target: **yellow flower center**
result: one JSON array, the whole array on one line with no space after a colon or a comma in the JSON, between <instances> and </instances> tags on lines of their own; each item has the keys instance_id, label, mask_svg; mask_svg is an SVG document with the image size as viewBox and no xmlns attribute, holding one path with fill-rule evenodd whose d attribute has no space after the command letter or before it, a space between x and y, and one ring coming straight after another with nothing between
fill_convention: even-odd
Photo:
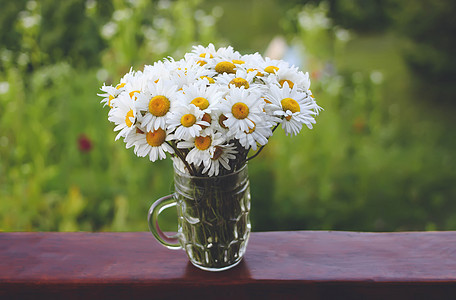
<instances>
[{"instance_id":1,"label":"yellow flower center","mask_svg":"<svg viewBox=\"0 0 456 300\"><path fill-rule=\"evenodd\" d=\"M265 72L270 73L274 73L279 70L279 68L275 66L269 66L265 68L265 70L264 68Z\"/></svg>"},{"instance_id":2,"label":"yellow flower center","mask_svg":"<svg viewBox=\"0 0 456 300\"><path fill-rule=\"evenodd\" d=\"M197 61L197 64L201 66L205 66L203 65L207 64L207 62L200 60L201 61Z\"/></svg>"},{"instance_id":3,"label":"yellow flower center","mask_svg":"<svg viewBox=\"0 0 456 300\"><path fill-rule=\"evenodd\" d=\"M223 122L228 119L225 115L221 114L219 117L219 121L218 119L219 124L222 128L227 129L228 127L226 125L225 126Z\"/></svg>"},{"instance_id":4,"label":"yellow flower center","mask_svg":"<svg viewBox=\"0 0 456 300\"><path fill-rule=\"evenodd\" d=\"M247 105L241 102L240 102L233 104L231 111L234 117L238 119L242 119L246 118L249 114L249 109Z\"/></svg>"},{"instance_id":5,"label":"yellow flower center","mask_svg":"<svg viewBox=\"0 0 456 300\"><path fill-rule=\"evenodd\" d=\"M111 95L109 95L108 103L109 107L113 108L112 107L111 101L114 99L115 99L115 97Z\"/></svg>"},{"instance_id":6,"label":"yellow flower center","mask_svg":"<svg viewBox=\"0 0 456 300\"><path fill-rule=\"evenodd\" d=\"M203 79L206 78L209 82L211 84L215 83L215 80L213 78L206 76L202 76L199 78Z\"/></svg>"},{"instance_id":7,"label":"yellow flower center","mask_svg":"<svg viewBox=\"0 0 456 300\"><path fill-rule=\"evenodd\" d=\"M207 113L205 113L202 118L202 121L204 121L210 124L211 124L212 120L211 116ZM204 129L208 127L209 126L201 125L202 129Z\"/></svg>"},{"instance_id":8,"label":"yellow flower center","mask_svg":"<svg viewBox=\"0 0 456 300\"><path fill-rule=\"evenodd\" d=\"M207 58L209 54L209 58L213 58L213 55L209 53L202 53L198 56L202 58Z\"/></svg>"},{"instance_id":9,"label":"yellow flower center","mask_svg":"<svg viewBox=\"0 0 456 300\"><path fill-rule=\"evenodd\" d=\"M117 85L116 88L118 90L124 87L125 85L125 83L121 83Z\"/></svg>"},{"instance_id":10,"label":"yellow flower center","mask_svg":"<svg viewBox=\"0 0 456 300\"><path fill-rule=\"evenodd\" d=\"M247 89L249 88L249 84L246 79L240 78L234 78L234 79L230 81L229 85L234 84L236 87L241 88L239 87L244 86L246 90Z\"/></svg>"},{"instance_id":11,"label":"yellow flower center","mask_svg":"<svg viewBox=\"0 0 456 300\"><path fill-rule=\"evenodd\" d=\"M235 66L233 63L226 61L222 61L224 62L219 62L215 67L215 71L221 74L226 72L227 73L235 73Z\"/></svg>"},{"instance_id":12,"label":"yellow flower center","mask_svg":"<svg viewBox=\"0 0 456 300\"><path fill-rule=\"evenodd\" d=\"M137 96L136 98L135 93L140 93L140 91L136 90L131 92L130 91L129 95L132 100L135 95L134 101L135 100L137 100Z\"/></svg>"},{"instance_id":13,"label":"yellow flower center","mask_svg":"<svg viewBox=\"0 0 456 300\"><path fill-rule=\"evenodd\" d=\"M207 150L211 145L212 141L210 136L199 136L195 138L195 147L200 150Z\"/></svg>"},{"instance_id":14,"label":"yellow flower center","mask_svg":"<svg viewBox=\"0 0 456 300\"><path fill-rule=\"evenodd\" d=\"M162 145L165 141L166 136L166 132L163 129L159 128L157 130L153 131L149 131L146 136L146 140L149 145L153 147L156 147Z\"/></svg>"},{"instance_id":15,"label":"yellow flower center","mask_svg":"<svg viewBox=\"0 0 456 300\"><path fill-rule=\"evenodd\" d=\"M283 88L284 83L287 82L289 87L289 88L293 88L294 84L292 81L288 80L284 79L286 80L280 80L279 83Z\"/></svg>"},{"instance_id":16,"label":"yellow flower center","mask_svg":"<svg viewBox=\"0 0 456 300\"><path fill-rule=\"evenodd\" d=\"M264 76L264 74L257 70L252 68L248 68L250 69L247 69L247 73L254 72L256 72L256 76Z\"/></svg>"},{"instance_id":17,"label":"yellow flower center","mask_svg":"<svg viewBox=\"0 0 456 300\"><path fill-rule=\"evenodd\" d=\"M233 64L244 64L245 62L246 61L240 60L232 60Z\"/></svg>"},{"instance_id":18,"label":"yellow flower center","mask_svg":"<svg viewBox=\"0 0 456 300\"><path fill-rule=\"evenodd\" d=\"M202 97L198 97L196 98L195 98L189 103L194 104L194 105L202 110L206 109L209 105L209 101L206 99Z\"/></svg>"},{"instance_id":19,"label":"yellow flower center","mask_svg":"<svg viewBox=\"0 0 456 300\"><path fill-rule=\"evenodd\" d=\"M149 112L153 115L157 117L160 117L166 115L166 114L169 110L170 106L170 101L165 96L159 95L152 98L151 99L149 103Z\"/></svg>"},{"instance_id":20,"label":"yellow flower center","mask_svg":"<svg viewBox=\"0 0 456 300\"><path fill-rule=\"evenodd\" d=\"M213 156L210 158L213 160L217 160L223 153L223 151L221 147L219 146L215 146L215 150Z\"/></svg>"},{"instance_id":21,"label":"yellow flower center","mask_svg":"<svg viewBox=\"0 0 456 300\"><path fill-rule=\"evenodd\" d=\"M185 127L190 127L194 125L196 121L196 117L192 114L186 114L181 117L181 124Z\"/></svg>"},{"instance_id":22,"label":"yellow flower center","mask_svg":"<svg viewBox=\"0 0 456 300\"><path fill-rule=\"evenodd\" d=\"M125 121L127 126L130 127L133 125L132 120L131 122L130 118L134 117L133 110L129 110L127 114L126 113Z\"/></svg>"},{"instance_id":23,"label":"yellow flower center","mask_svg":"<svg viewBox=\"0 0 456 300\"><path fill-rule=\"evenodd\" d=\"M281 104L284 111L288 111L289 109L292 113L299 112L300 112L300 107L298 103L294 99L290 98L285 98L281 100ZM291 116L287 116L286 119L289 121L291 118Z\"/></svg>"}]
</instances>

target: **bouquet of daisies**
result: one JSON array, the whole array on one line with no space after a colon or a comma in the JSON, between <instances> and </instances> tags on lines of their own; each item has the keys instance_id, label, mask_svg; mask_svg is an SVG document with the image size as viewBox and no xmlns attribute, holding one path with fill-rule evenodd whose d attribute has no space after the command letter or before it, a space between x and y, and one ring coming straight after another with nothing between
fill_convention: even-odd
<instances>
[{"instance_id":1,"label":"bouquet of daisies","mask_svg":"<svg viewBox=\"0 0 456 300\"><path fill-rule=\"evenodd\" d=\"M168 154L181 172L196 176L216 176L234 172L259 153L267 143L276 128L280 125L287 135L297 135L305 124L310 130L320 110L311 92L309 75L281 60L275 60L262 57L259 53L243 55L229 47L215 49L214 45L209 43L208 47L196 46L179 61L169 58L144 67L143 71L131 71L126 74L116 86L103 86L99 95L103 97L102 103L110 108L108 120L116 125L114 130L118 132L116 139L123 138L127 148L134 147L135 154L141 157L148 156L151 161L165 159ZM257 152L248 158L250 150Z\"/></svg>"}]
</instances>

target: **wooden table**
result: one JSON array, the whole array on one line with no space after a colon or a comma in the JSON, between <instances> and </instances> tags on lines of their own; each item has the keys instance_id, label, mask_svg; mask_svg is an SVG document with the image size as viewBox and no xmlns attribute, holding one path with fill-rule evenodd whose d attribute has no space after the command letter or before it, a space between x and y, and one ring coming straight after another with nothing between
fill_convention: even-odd
<instances>
[{"instance_id":1,"label":"wooden table","mask_svg":"<svg viewBox=\"0 0 456 300\"><path fill-rule=\"evenodd\" d=\"M197 296L203 299L419 299L456 299L456 232L370 233L311 231L293 232L252 232L245 259L236 267L230 270L216 273L199 270L189 263L184 251L164 248L155 241L151 234L146 232L114 233L0 233L0 299L56 299L192 299Z\"/></svg>"}]
</instances>

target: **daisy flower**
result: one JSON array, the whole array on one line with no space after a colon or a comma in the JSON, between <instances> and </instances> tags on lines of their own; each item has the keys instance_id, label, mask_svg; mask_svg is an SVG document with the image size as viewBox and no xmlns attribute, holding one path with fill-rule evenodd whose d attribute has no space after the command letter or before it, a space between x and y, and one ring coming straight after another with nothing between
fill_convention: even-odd
<instances>
[{"instance_id":1,"label":"daisy flower","mask_svg":"<svg viewBox=\"0 0 456 300\"><path fill-rule=\"evenodd\" d=\"M104 97L101 101L101 102L103 105L103 107L107 105L111 108L113 107L112 104L112 100L113 100L117 97L120 92L119 89L117 89L114 87L110 85L110 86L103 85L101 89L101 91L105 93L102 93L96 94L99 96Z\"/></svg>"},{"instance_id":2,"label":"daisy flower","mask_svg":"<svg viewBox=\"0 0 456 300\"><path fill-rule=\"evenodd\" d=\"M226 100L222 101L220 106L222 114L227 118L223 122L224 125L230 129L230 131L247 131L252 128L264 118L265 113L263 109L264 102L260 96L260 94L254 91L247 90L242 87L238 88L230 89L228 94L226 96Z\"/></svg>"},{"instance_id":3,"label":"daisy flower","mask_svg":"<svg viewBox=\"0 0 456 300\"><path fill-rule=\"evenodd\" d=\"M144 89L147 83L146 78L143 73L144 72L138 71L132 76L130 78L126 83L124 87L124 92L128 94L130 98L136 101L138 96Z\"/></svg>"},{"instance_id":4,"label":"daisy flower","mask_svg":"<svg viewBox=\"0 0 456 300\"><path fill-rule=\"evenodd\" d=\"M120 131L116 136L115 140L117 140L121 137L125 137L129 132L135 129L135 126L137 115L135 103L126 93L121 93L117 99L115 108L111 109L108 115L108 120L116 125L113 131Z\"/></svg>"},{"instance_id":5,"label":"daisy flower","mask_svg":"<svg viewBox=\"0 0 456 300\"><path fill-rule=\"evenodd\" d=\"M226 61L230 61L232 63L236 65L241 65L245 63L243 59L243 57L239 52L234 50L233 47L229 46L227 47L222 47L218 49L215 58L219 58Z\"/></svg>"},{"instance_id":6,"label":"daisy flower","mask_svg":"<svg viewBox=\"0 0 456 300\"><path fill-rule=\"evenodd\" d=\"M166 141L170 140L172 136L167 133L166 131L161 128L155 130L149 131L143 131L138 128L134 131L130 132L125 139L127 149L134 146L134 152L137 156L142 157L149 156L149 160L153 162L157 160L161 160L166 158L166 152L174 155L174 150Z\"/></svg>"},{"instance_id":7,"label":"daisy flower","mask_svg":"<svg viewBox=\"0 0 456 300\"><path fill-rule=\"evenodd\" d=\"M200 76L199 80L198 78L198 82L204 82L204 84L209 85L214 84L215 82L214 78L212 76L204 75L202 76Z\"/></svg>"},{"instance_id":8,"label":"daisy flower","mask_svg":"<svg viewBox=\"0 0 456 300\"><path fill-rule=\"evenodd\" d=\"M117 84L115 88L119 91L119 94L124 91L126 83L132 79L136 72L131 69L133 68L130 68L130 71L123 76L120 81L119 84Z\"/></svg>"},{"instance_id":9,"label":"daisy flower","mask_svg":"<svg viewBox=\"0 0 456 300\"><path fill-rule=\"evenodd\" d=\"M141 126L140 122L135 125L135 130L130 131L125 138L124 141L126 144L126 148L128 149L134 146L134 150L135 154L139 151L141 147L144 147L144 145L139 146L141 145L137 142L139 141L144 138L145 138L145 129L141 127Z\"/></svg>"},{"instance_id":10,"label":"daisy flower","mask_svg":"<svg viewBox=\"0 0 456 300\"><path fill-rule=\"evenodd\" d=\"M172 69L172 64L170 61L166 60L164 61L158 61L156 62L152 65L146 65L145 64L143 74L146 81L144 88L145 86L145 89L150 82L156 83L160 80L161 80L165 81L170 79L170 73Z\"/></svg>"},{"instance_id":11,"label":"daisy flower","mask_svg":"<svg viewBox=\"0 0 456 300\"><path fill-rule=\"evenodd\" d=\"M227 59L218 57L213 59L206 65L205 66L210 69L213 70L219 74L227 73L230 74L235 74L237 67L231 60L232 59Z\"/></svg>"},{"instance_id":12,"label":"daisy flower","mask_svg":"<svg viewBox=\"0 0 456 300\"><path fill-rule=\"evenodd\" d=\"M266 145L270 136L272 136L272 131L271 127L272 127L270 123L265 121L260 121L262 122L257 123L247 131L237 131L234 136L234 138L239 140L239 142L245 149L249 149L256 150L258 145L262 146Z\"/></svg>"},{"instance_id":13,"label":"daisy flower","mask_svg":"<svg viewBox=\"0 0 456 300\"><path fill-rule=\"evenodd\" d=\"M192 105L196 106L203 113L202 120L208 124L202 127L204 129L208 126L213 126L215 122L212 120L217 120L220 100L223 98L224 92L214 85L208 85L203 81L200 80L192 84L183 87L183 93L179 95L179 102L182 104L187 106Z\"/></svg>"},{"instance_id":14,"label":"daisy flower","mask_svg":"<svg viewBox=\"0 0 456 300\"><path fill-rule=\"evenodd\" d=\"M192 59L194 60L201 66L205 65L208 61L208 60L213 58L217 55L217 51L212 43L211 43L206 47L204 47L200 45L196 46L193 46L193 48L192 52L185 55L185 59L187 60Z\"/></svg>"},{"instance_id":15,"label":"daisy flower","mask_svg":"<svg viewBox=\"0 0 456 300\"><path fill-rule=\"evenodd\" d=\"M231 170L229 163L229 161L235 159L237 154L236 147L232 144L227 145L218 145L213 148L213 152L208 164L204 168L202 172L207 174L209 176L217 176L220 172L220 166L227 170Z\"/></svg>"},{"instance_id":16,"label":"daisy flower","mask_svg":"<svg viewBox=\"0 0 456 300\"><path fill-rule=\"evenodd\" d=\"M229 73L235 73L236 69L241 66L245 63L241 54L233 49L231 46L227 47L219 48L214 58L208 61L207 65L203 65L206 67L215 70L218 74Z\"/></svg>"},{"instance_id":17,"label":"daisy flower","mask_svg":"<svg viewBox=\"0 0 456 300\"><path fill-rule=\"evenodd\" d=\"M188 58L194 58L198 59L203 58L213 58L217 55L217 51L212 43L211 43L206 47L204 47L200 45L196 46L193 46L193 49L191 53L187 53L185 56L186 60Z\"/></svg>"},{"instance_id":18,"label":"daisy flower","mask_svg":"<svg viewBox=\"0 0 456 300\"><path fill-rule=\"evenodd\" d=\"M178 105L171 114L168 120L168 128L172 131L175 129L174 135L177 140L185 140L190 138L199 135L203 128L209 126L208 122L202 120L204 113L198 108L195 105L191 104L189 105Z\"/></svg>"},{"instance_id":19,"label":"daisy flower","mask_svg":"<svg viewBox=\"0 0 456 300\"><path fill-rule=\"evenodd\" d=\"M195 167L199 167L202 163L204 167L206 167L211 164L211 159L215 150L215 147L221 145L227 141L223 138L221 133L216 133L212 131L203 131L200 135L178 143L176 148L183 149L191 149L187 155L186 160L189 164L193 164Z\"/></svg>"},{"instance_id":20,"label":"daisy flower","mask_svg":"<svg viewBox=\"0 0 456 300\"><path fill-rule=\"evenodd\" d=\"M170 80L176 84L179 91L183 86L191 84L205 76L207 77L212 76L216 73L215 72L201 67L194 61L189 61L181 60L174 63L173 69L170 75Z\"/></svg>"},{"instance_id":21,"label":"daisy flower","mask_svg":"<svg viewBox=\"0 0 456 300\"><path fill-rule=\"evenodd\" d=\"M280 70L282 68L289 68L289 64L287 62L280 60L275 60L271 59L268 57L266 57L260 66L260 67L266 74L274 74Z\"/></svg>"},{"instance_id":22,"label":"daisy flower","mask_svg":"<svg viewBox=\"0 0 456 300\"><path fill-rule=\"evenodd\" d=\"M202 81L198 81L194 83L183 87L183 93L179 95L179 101L185 105L193 104L205 113L210 113L217 108L218 104L222 98L225 93L216 86L208 86Z\"/></svg>"},{"instance_id":23,"label":"daisy flower","mask_svg":"<svg viewBox=\"0 0 456 300\"><path fill-rule=\"evenodd\" d=\"M291 89L296 85L299 91L307 91L310 87L310 83L309 74L298 71L298 68L289 68L281 67L275 74L271 74L267 79L270 84L277 84L283 87L286 83Z\"/></svg>"},{"instance_id":24,"label":"daisy flower","mask_svg":"<svg viewBox=\"0 0 456 300\"><path fill-rule=\"evenodd\" d=\"M260 78L265 76L265 75L269 73L264 72L264 69L265 61L261 54L257 53L253 53L255 54L244 55L243 59L244 58L246 63L242 65L242 68L248 73L254 72L255 76Z\"/></svg>"},{"instance_id":25,"label":"daisy flower","mask_svg":"<svg viewBox=\"0 0 456 300\"><path fill-rule=\"evenodd\" d=\"M226 88L226 92L230 88L234 87L238 88L243 87L246 89L258 87L259 86L255 85L253 81L256 75L255 72L248 72L244 70L237 70L235 74L230 74L224 73L219 75L216 80L217 84L221 85L221 88Z\"/></svg>"},{"instance_id":26,"label":"daisy flower","mask_svg":"<svg viewBox=\"0 0 456 300\"><path fill-rule=\"evenodd\" d=\"M149 82L144 92L144 93L139 94L136 104L139 111L144 113L144 116L141 121L143 126L145 127L147 131L156 130L159 128L166 129L166 122L175 106L176 102L175 98L177 86L160 80L157 83L153 82Z\"/></svg>"},{"instance_id":27,"label":"daisy flower","mask_svg":"<svg viewBox=\"0 0 456 300\"><path fill-rule=\"evenodd\" d=\"M121 78L120 83L115 86L117 87L102 85L104 86L100 89L105 93L103 94L96 94L99 96L106 97L100 101L104 104L102 105L104 106L108 105L112 109L114 105L114 101L117 97L120 94L125 91L125 86L127 83L129 81L134 77L136 72L132 71L132 69L130 69L129 73L126 74Z\"/></svg>"},{"instance_id":28,"label":"daisy flower","mask_svg":"<svg viewBox=\"0 0 456 300\"><path fill-rule=\"evenodd\" d=\"M312 124L315 124L314 116L317 115L321 107L318 106L312 97L308 96L307 93L299 91L296 87L290 88L286 83L282 89L274 85L270 87L270 91L268 97L271 103L269 108L273 111L273 114L282 118L282 127L286 134L297 135L302 128L303 123L310 129L312 129Z\"/></svg>"}]
</instances>

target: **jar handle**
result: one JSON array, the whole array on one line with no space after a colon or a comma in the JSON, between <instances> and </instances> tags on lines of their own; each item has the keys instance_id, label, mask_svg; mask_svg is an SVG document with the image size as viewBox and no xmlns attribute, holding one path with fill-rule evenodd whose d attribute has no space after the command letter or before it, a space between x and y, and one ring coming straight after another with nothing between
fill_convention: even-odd
<instances>
[{"instance_id":1,"label":"jar handle","mask_svg":"<svg viewBox=\"0 0 456 300\"><path fill-rule=\"evenodd\" d=\"M170 249L181 249L177 235L169 236L163 233L159 226L158 221L158 216L164 209L176 206L175 194L170 194L159 199L154 202L151 206L148 213L148 220L149 228L152 233L157 240L159 242L163 245Z\"/></svg>"}]
</instances>

